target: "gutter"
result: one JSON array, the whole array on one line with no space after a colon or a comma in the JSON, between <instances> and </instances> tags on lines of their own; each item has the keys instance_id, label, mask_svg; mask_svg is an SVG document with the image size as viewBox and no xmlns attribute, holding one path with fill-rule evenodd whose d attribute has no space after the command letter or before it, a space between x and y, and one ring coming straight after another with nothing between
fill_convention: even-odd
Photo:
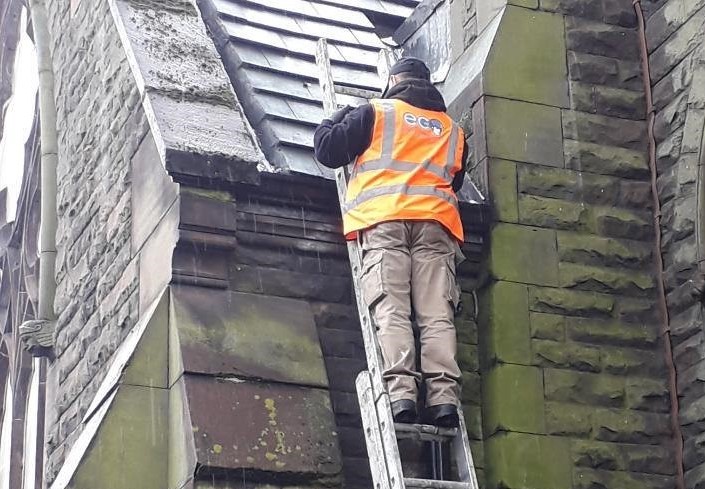
<instances>
[{"instance_id":1,"label":"gutter","mask_svg":"<svg viewBox=\"0 0 705 489\"><path fill-rule=\"evenodd\" d=\"M655 119L656 115L652 94L649 57L645 23L641 0L632 0L638 22L638 33L642 62L642 71L646 100L646 108L648 129L649 163L651 174L651 190L653 203L655 243L654 255L656 263L657 289L661 327L661 336L664 349L665 362L668 374L670 401L670 413L674 452L676 465L676 489L685 489L684 460L684 442L679 417L679 407L677 375L672 347L672 339L665 287L664 268L662 253L661 224L661 207L658 192L657 181L658 175L656 163L657 157L657 146L655 136ZM702 173L702 165L699 170ZM702 174L700 181L702 184Z\"/></svg>"},{"instance_id":2,"label":"gutter","mask_svg":"<svg viewBox=\"0 0 705 489\"><path fill-rule=\"evenodd\" d=\"M36 320L26 322L20 328L20 335L30 353L34 356L53 357L53 351L55 322L54 303L56 288L55 276L57 213L57 167L58 159L57 114L54 95L54 81L46 5L46 0L29 0L29 6L37 55L39 75L39 102L41 161L40 171L41 177L40 258L38 316Z\"/></svg>"}]
</instances>

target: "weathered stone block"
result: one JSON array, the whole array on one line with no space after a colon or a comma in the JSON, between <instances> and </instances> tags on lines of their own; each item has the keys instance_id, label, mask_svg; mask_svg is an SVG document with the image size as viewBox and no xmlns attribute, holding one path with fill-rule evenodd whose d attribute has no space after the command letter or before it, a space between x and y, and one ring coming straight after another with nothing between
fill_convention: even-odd
<instances>
[{"instance_id":1,"label":"weathered stone block","mask_svg":"<svg viewBox=\"0 0 705 489\"><path fill-rule=\"evenodd\" d=\"M650 182L642 182L623 180L620 184L619 196L617 202L619 206L636 208L639 209L652 209L653 203Z\"/></svg>"},{"instance_id":2,"label":"weathered stone block","mask_svg":"<svg viewBox=\"0 0 705 489\"><path fill-rule=\"evenodd\" d=\"M562 116L564 136L569 139L629 149L639 151L643 151L646 146L646 123L642 121L635 121L570 110L564 110Z\"/></svg>"},{"instance_id":3,"label":"weathered stone block","mask_svg":"<svg viewBox=\"0 0 705 489\"><path fill-rule=\"evenodd\" d=\"M459 343L457 347L457 359L459 366L462 370L470 371L474 372L479 370L479 362L478 347L475 345L470 345L462 343ZM364 348L361 353L364 355Z\"/></svg>"},{"instance_id":4,"label":"weathered stone block","mask_svg":"<svg viewBox=\"0 0 705 489\"><path fill-rule=\"evenodd\" d=\"M681 154L681 149L683 138L683 128L677 128L657 146L657 168L662 172L678 161Z\"/></svg>"},{"instance_id":5,"label":"weathered stone block","mask_svg":"<svg viewBox=\"0 0 705 489\"><path fill-rule=\"evenodd\" d=\"M651 299L647 299L620 297L617 302L616 313L616 317L620 320L628 322L646 322L650 324L654 324L658 322L657 303Z\"/></svg>"},{"instance_id":6,"label":"weathered stone block","mask_svg":"<svg viewBox=\"0 0 705 489\"><path fill-rule=\"evenodd\" d=\"M600 207L594 209L592 219L591 228L597 234L611 237L644 240L651 238L653 231L653 226L650 214L646 212L642 211L622 209L614 207Z\"/></svg>"},{"instance_id":7,"label":"weathered stone block","mask_svg":"<svg viewBox=\"0 0 705 489\"><path fill-rule=\"evenodd\" d=\"M651 53L650 58L650 69L652 78L655 83L670 71L694 49L698 46L702 44L705 34L703 27L705 24L705 10L701 9L694 15L679 29L667 40Z\"/></svg>"},{"instance_id":8,"label":"weathered stone block","mask_svg":"<svg viewBox=\"0 0 705 489\"><path fill-rule=\"evenodd\" d=\"M565 338L565 318L560 315L534 312L530 313L531 333L531 339L541 339L557 341L563 341Z\"/></svg>"},{"instance_id":9,"label":"weathered stone block","mask_svg":"<svg viewBox=\"0 0 705 489\"><path fill-rule=\"evenodd\" d=\"M517 191L517 172L516 163L503 160L493 160L488 163L489 196L492 203L495 216L499 221L514 223L518 221Z\"/></svg>"},{"instance_id":10,"label":"weathered stone block","mask_svg":"<svg viewBox=\"0 0 705 489\"><path fill-rule=\"evenodd\" d=\"M642 273L614 268L606 268L567 263L561 263L559 267L560 285L566 288L572 288L599 292L632 295L648 295L655 287L654 280L651 275Z\"/></svg>"},{"instance_id":11,"label":"weathered stone block","mask_svg":"<svg viewBox=\"0 0 705 489\"><path fill-rule=\"evenodd\" d=\"M178 343L186 371L208 374L234 375L323 387L328 387L328 382L318 335L311 310L305 302L287 299L183 286L175 288L173 292L174 327L178 333ZM262 342L263 336L269 340Z\"/></svg>"},{"instance_id":12,"label":"weathered stone block","mask_svg":"<svg viewBox=\"0 0 705 489\"><path fill-rule=\"evenodd\" d=\"M650 375L659 376L663 375L663 357L660 351L650 350L641 350L622 348L611 348L605 346L601 348L601 358L602 366L605 372L617 375Z\"/></svg>"},{"instance_id":13,"label":"weathered stone block","mask_svg":"<svg viewBox=\"0 0 705 489\"><path fill-rule=\"evenodd\" d=\"M72 480L72 487L95 487L96 481L100 481L100 486L109 489L115 489L129 487L166 487L167 472L166 465L168 445L168 433L167 424L168 402L167 391L162 389L130 386L123 386L119 390L111 407Z\"/></svg>"},{"instance_id":14,"label":"weathered stone block","mask_svg":"<svg viewBox=\"0 0 705 489\"><path fill-rule=\"evenodd\" d=\"M482 293L480 309L480 325L486 346L483 350L485 365L496 361L529 365L531 358L529 312L527 300L527 287L524 285L500 281L491 285Z\"/></svg>"},{"instance_id":15,"label":"weathered stone block","mask_svg":"<svg viewBox=\"0 0 705 489\"><path fill-rule=\"evenodd\" d=\"M649 260L652 254L652 248L649 244L630 240L621 240L568 232L557 232L559 257L561 261L594 265L620 266L632 268L643 267Z\"/></svg>"},{"instance_id":16,"label":"weathered stone block","mask_svg":"<svg viewBox=\"0 0 705 489\"><path fill-rule=\"evenodd\" d=\"M221 469L240 469L292 474L311 479L337 475L341 469L341 465L335 423L327 390L306 388L283 384L252 382L224 382L210 377L189 375L186 379L186 390L198 463ZM239 422L222 422L229 419Z\"/></svg>"},{"instance_id":17,"label":"weathered stone block","mask_svg":"<svg viewBox=\"0 0 705 489\"><path fill-rule=\"evenodd\" d=\"M672 132L673 128L684 126L687 112L689 93L685 92L678 96L674 97L662 109L658 111L655 117L654 133L657 143L661 142Z\"/></svg>"},{"instance_id":18,"label":"weathered stone block","mask_svg":"<svg viewBox=\"0 0 705 489\"><path fill-rule=\"evenodd\" d=\"M574 81L571 85L571 108L575 110L613 117L636 120L643 120L645 116L645 107L644 92L628 90L597 85L590 85Z\"/></svg>"},{"instance_id":19,"label":"weathered stone block","mask_svg":"<svg viewBox=\"0 0 705 489\"><path fill-rule=\"evenodd\" d=\"M625 396L625 383L624 378L613 376L553 369L545 369L544 374L544 391L547 401L568 402L608 407L620 407L624 404Z\"/></svg>"},{"instance_id":20,"label":"weathered stone block","mask_svg":"<svg viewBox=\"0 0 705 489\"><path fill-rule=\"evenodd\" d=\"M649 325L638 323L624 323L610 320L606 321L584 318L566 318L566 334L569 339L586 343L605 344L619 346L650 348L655 346L658 341L658 327L654 325Z\"/></svg>"},{"instance_id":21,"label":"weathered stone block","mask_svg":"<svg viewBox=\"0 0 705 489\"><path fill-rule=\"evenodd\" d=\"M647 178L650 172L645 151L633 150L611 146L567 139L565 143L566 167L581 171L632 178Z\"/></svg>"},{"instance_id":22,"label":"weathered stone block","mask_svg":"<svg viewBox=\"0 0 705 489\"><path fill-rule=\"evenodd\" d=\"M665 487L672 487L673 481L671 477L623 472L585 469L579 469L574 475L574 488L577 489L607 488L618 487L626 489L661 489Z\"/></svg>"},{"instance_id":23,"label":"weathered stone block","mask_svg":"<svg viewBox=\"0 0 705 489\"><path fill-rule=\"evenodd\" d=\"M623 455L620 449L620 445L589 440L573 440L571 444L572 461L575 466L595 468L606 470L620 470L624 468Z\"/></svg>"},{"instance_id":24,"label":"weathered stone block","mask_svg":"<svg viewBox=\"0 0 705 489\"><path fill-rule=\"evenodd\" d=\"M669 475L673 475L676 469L674 453L672 449L671 440L664 440L662 446L642 446L630 445L622 446L622 451L624 459L624 467L627 471L643 473Z\"/></svg>"},{"instance_id":25,"label":"weathered stone block","mask_svg":"<svg viewBox=\"0 0 705 489\"><path fill-rule=\"evenodd\" d=\"M699 154L701 149L703 137L703 127L705 127L705 108L696 108L691 106L688 111L684 128L683 139L681 148L683 153L692 153ZM705 20L703 24L705 27Z\"/></svg>"},{"instance_id":26,"label":"weathered stone block","mask_svg":"<svg viewBox=\"0 0 705 489\"><path fill-rule=\"evenodd\" d=\"M705 433L695 436L687 438L684 443L684 465L686 470L691 469L696 466L705 462Z\"/></svg>"},{"instance_id":27,"label":"weathered stone block","mask_svg":"<svg viewBox=\"0 0 705 489\"><path fill-rule=\"evenodd\" d=\"M471 405L476 406L480 406L482 399L482 381L480 375L474 372L462 372L462 382L463 388L461 394L461 404L465 406Z\"/></svg>"},{"instance_id":28,"label":"weathered stone block","mask_svg":"<svg viewBox=\"0 0 705 489\"><path fill-rule=\"evenodd\" d=\"M545 432L543 397L543 378L542 371L535 367L506 364L496 366L482 376L483 384L483 431L486 436L490 436L498 431L515 431L540 434Z\"/></svg>"},{"instance_id":29,"label":"weathered stone block","mask_svg":"<svg viewBox=\"0 0 705 489\"><path fill-rule=\"evenodd\" d=\"M474 345L478 345L478 325L475 320L461 319L456 319L455 323L458 340L459 342Z\"/></svg>"},{"instance_id":30,"label":"weathered stone block","mask_svg":"<svg viewBox=\"0 0 705 489\"><path fill-rule=\"evenodd\" d=\"M668 417L663 415L632 411L608 410L597 410L593 416L593 420L596 439L602 441L653 445L659 445L665 437L670 436L670 426Z\"/></svg>"},{"instance_id":31,"label":"weathered stone block","mask_svg":"<svg viewBox=\"0 0 705 489\"><path fill-rule=\"evenodd\" d=\"M546 417L547 433L553 435L571 437L588 437L592 432L592 423L591 419L594 409L593 407L580 405L556 403L546 401L545 405L546 409Z\"/></svg>"},{"instance_id":32,"label":"weathered stone block","mask_svg":"<svg viewBox=\"0 0 705 489\"><path fill-rule=\"evenodd\" d=\"M571 476L569 440L563 438L515 433L505 433L495 435L486 442L486 458L487 482L488 488L557 489L564 489L571 486Z\"/></svg>"},{"instance_id":33,"label":"weathered stone block","mask_svg":"<svg viewBox=\"0 0 705 489\"><path fill-rule=\"evenodd\" d=\"M584 205L563 200L552 199L530 195L521 195L519 199L519 222L526 225L565 230L579 230L587 227L590 209Z\"/></svg>"},{"instance_id":34,"label":"weathered stone block","mask_svg":"<svg viewBox=\"0 0 705 489\"><path fill-rule=\"evenodd\" d=\"M468 435L471 440L483 440L482 421L482 408L478 406L463 405L463 411L465 418L467 427Z\"/></svg>"},{"instance_id":35,"label":"weathered stone block","mask_svg":"<svg viewBox=\"0 0 705 489\"><path fill-rule=\"evenodd\" d=\"M543 12L531 11L524 8L507 7L502 19L485 67L483 84L488 95L559 107L568 107L569 103L568 95L564 24L562 16ZM538 0L521 0L521 4L535 4L525 6L534 7L538 5Z\"/></svg>"},{"instance_id":36,"label":"weathered stone block","mask_svg":"<svg viewBox=\"0 0 705 489\"><path fill-rule=\"evenodd\" d=\"M679 344L673 348L674 357L677 365L682 369L686 369L701 361L705 356L705 336L702 331L700 331L694 335Z\"/></svg>"},{"instance_id":37,"label":"weathered stone block","mask_svg":"<svg viewBox=\"0 0 705 489\"><path fill-rule=\"evenodd\" d=\"M638 36L636 30L606 24L602 22L589 21L585 19L576 17L567 17L566 22L567 44L568 49L584 53L613 57L618 59L639 60Z\"/></svg>"},{"instance_id":38,"label":"weathered stone block","mask_svg":"<svg viewBox=\"0 0 705 489\"><path fill-rule=\"evenodd\" d=\"M557 169L540 166L528 165L519 165L518 170L518 189L520 193L529 194L544 197L567 200L577 202L587 202L605 205L613 205L616 201L619 191L619 179L571 170Z\"/></svg>"},{"instance_id":39,"label":"weathered stone block","mask_svg":"<svg viewBox=\"0 0 705 489\"><path fill-rule=\"evenodd\" d=\"M551 12L555 12L567 15L588 18L598 20L602 20L603 14L603 7L601 2L585 2L578 0L541 0L541 9Z\"/></svg>"},{"instance_id":40,"label":"weathered stone block","mask_svg":"<svg viewBox=\"0 0 705 489\"><path fill-rule=\"evenodd\" d=\"M665 379L632 378L628 378L626 382L626 406L630 409L668 413L670 408L670 400L669 391Z\"/></svg>"},{"instance_id":41,"label":"weathered stone block","mask_svg":"<svg viewBox=\"0 0 705 489\"><path fill-rule=\"evenodd\" d=\"M590 292L574 291L562 289L556 289L532 287L529 290L529 307L531 311L554 313L572 316L595 316L610 317L614 309L615 303L613 298L607 295Z\"/></svg>"},{"instance_id":42,"label":"weathered stone block","mask_svg":"<svg viewBox=\"0 0 705 489\"><path fill-rule=\"evenodd\" d=\"M558 259L555 232L546 230L510 224L500 224L493 228L490 239L491 243L490 270L494 277L508 281L550 286L558 286Z\"/></svg>"},{"instance_id":43,"label":"weathered stone block","mask_svg":"<svg viewBox=\"0 0 705 489\"><path fill-rule=\"evenodd\" d=\"M598 85L603 85L632 90L643 90L643 85L639 60L631 61L609 57L593 55L574 51L568 51L568 60L570 79Z\"/></svg>"},{"instance_id":44,"label":"weathered stone block","mask_svg":"<svg viewBox=\"0 0 705 489\"><path fill-rule=\"evenodd\" d=\"M595 347L585 346L573 343L568 343L540 340L532 340L532 346L534 357L534 364L542 367L555 368L565 368L579 371L598 372L601 370L601 359L600 350Z\"/></svg>"},{"instance_id":45,"label":"weathered stone block","mask_svg":"<svg viewBox=\"0 0 705 489\"><path fill-rule=\"evenodd\" d=\"M485 97L485 115L488 153L490 157L562 167L564 163L562 141L561 117L559 109L551 107L529 103L492 97Z\"/></svg>"},{"instance_id":46,"label":"weathered stone block","mask_svg":"<svg viewBox=\"0 0 705 489\"><path fill-rule=\"evenodd\" d=\"M691 88L693 77L693 73L691 69L692 61L692 55L685 58L672 70L659 81L655 81L653 91L654 105L657 110L660 110L680 95Z\"/></svg>"}]
</instances>

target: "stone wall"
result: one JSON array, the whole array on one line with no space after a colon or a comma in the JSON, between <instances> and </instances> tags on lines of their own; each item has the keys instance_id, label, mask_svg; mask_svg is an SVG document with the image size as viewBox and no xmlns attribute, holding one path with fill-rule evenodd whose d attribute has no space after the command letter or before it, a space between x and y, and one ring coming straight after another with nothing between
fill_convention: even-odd
<instances>
[{"instance_id":1,"label":"stone wall","mask_svg":"<svg viewBox=\"0 0 705 489\"><path fill-rule=\"evenodd\" d=\"M662 206L662 230L666 285L680 397L680 419L683 430L685 450L686 487L700 487L705 480L705 453L702 448L705 432L702 425L705 420L705 397L703 369L705 365L705 343L702 300L703 280L702 262L704 258L702 198L703 173L703 133L705 129L705 1L671 0L656 3L647 20L647 33L655 110L655 130L660 199Z\"/></svg>"},{"instance_id":2,"label":"stone wall","mask_svg":"<svg viewBox=\"0 0 705 489\"><path fill-rule=\"evenodd\" d=\"M185 190L184 209L193 206L189 202L195 198L201 201L200 206L222 206L225 201L232 207L236 242L231 251L211 252L194 262L192 258L192 245L184 234L175 258L175 280L180 283L216 287L226 287L235 293L263 296L273 305L285 299L312 312L326 370L320 373L327 378L342 459L343 488L356 489L368 488L372 484L355 386L356 375L366 367L364 348L354 300L347 250L341 233L337 197L331 182L268 177L261 183L265 187L242 187L230 193L191 189ZM478 465L482 467L480 400L480 385L477 349L477 327L474 319L475 305L471 293L476 283L481 247L478 230L483 221L477 210L468 210L467 219L476 224L468 226L469 241L464 248L468 260L461 268L464 310L457 322L459 337L459 358L464 380L463 401ZM416 445L402 446L407 474L428 477L427 454ZM279 368L295 372L304 359L282 355ZM262 368L274 369L275 362L270 362ZM204 225L202 216L198 221L200 230ZM190 216L185 216L188 228Z\"/></svg>"},{"instance_id":3,"label":"stone wall","mask_svg":"<svg viewBox=\"0 0 705 489\"><path fill-rule=\"evenodd\" d=\"M132 199L130 174L131 160L148 129L146 119L141 108L141 99L106 1L82 2L72 14L69 2L50 0L48 4L58 111L59 164L58 171L57 292L55 306L58 317L56 337L56 359L50 370L54 409L48 413L47 451L47 482L52 481L79 432L82 419L103 379L107 362L139 316L139 275L135 253L131 248Z\"/></svg>"},{"instance_id":4,"label":"stone wall","mask_svg":"<svg viewBox=\"0 0 705 489\"><path fill-rule=\"evenodd\" d=\"M477 160L484 167L495 215L487 262L489 279L480 296L480 348L483 389L482 401L487 488L603 488L624 487L671 488L675 466L670 446L669 403L656 303L652 256L653 234L644 102L635 16L631 3L614 1L524 0L510 1L498 24L478 19L482 25L499 25L483 72L482 93L472 110Z\"/></svg>"}]
</instances>

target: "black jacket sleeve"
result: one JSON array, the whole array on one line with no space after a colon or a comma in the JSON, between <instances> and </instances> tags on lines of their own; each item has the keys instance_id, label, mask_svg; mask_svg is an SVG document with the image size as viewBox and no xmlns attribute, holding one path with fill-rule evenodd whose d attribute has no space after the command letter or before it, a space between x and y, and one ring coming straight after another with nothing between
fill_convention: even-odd
<instances>
[{"instance_id":1,"label":"black jacket sleeve","mask_svg":"<svg viewBox=\"0 0 705 489\"><path fill-rule=\"evenodd\" d=\"M465 174L467 170L467 165L469 154L469 146L466 140L464 147L462 161L462 166L461 171L456 174L454 178L452 183L452 187L454 192L459 192L463 186Z\"/></svg>"},{"instance_id":2,"label":"black jacket sleeve","mask_svg":"<svg viewBox=\"0 0 705 489\"><path fill-rule=\"evenodd\" d=\"M325 166L331 168L337 168L347 165L364 152L371 143L375 117L374 109L369 103L356 108L345 108L338 112L330 119L323 120L316 130L314 137L314 147L316 159Z\"/></svg>"}]
</instances>

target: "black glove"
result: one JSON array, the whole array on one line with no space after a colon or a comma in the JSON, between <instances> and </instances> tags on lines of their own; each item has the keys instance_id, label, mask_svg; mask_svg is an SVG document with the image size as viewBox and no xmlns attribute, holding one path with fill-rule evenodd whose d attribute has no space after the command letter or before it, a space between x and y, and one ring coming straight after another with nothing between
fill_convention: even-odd
<instances>
[{"instance_id":1,"label":"black glove","mask_svg":"<svg viewBox=\"0 0 705 489\"><path fill-rule=\"evenodd\" d=\"M345 117L348 113L355 109L355 108L349 105L346 106L339 110L331 117L331 121L335 124L337 124L341 122Z\"/></svg>"}]
</instances>

